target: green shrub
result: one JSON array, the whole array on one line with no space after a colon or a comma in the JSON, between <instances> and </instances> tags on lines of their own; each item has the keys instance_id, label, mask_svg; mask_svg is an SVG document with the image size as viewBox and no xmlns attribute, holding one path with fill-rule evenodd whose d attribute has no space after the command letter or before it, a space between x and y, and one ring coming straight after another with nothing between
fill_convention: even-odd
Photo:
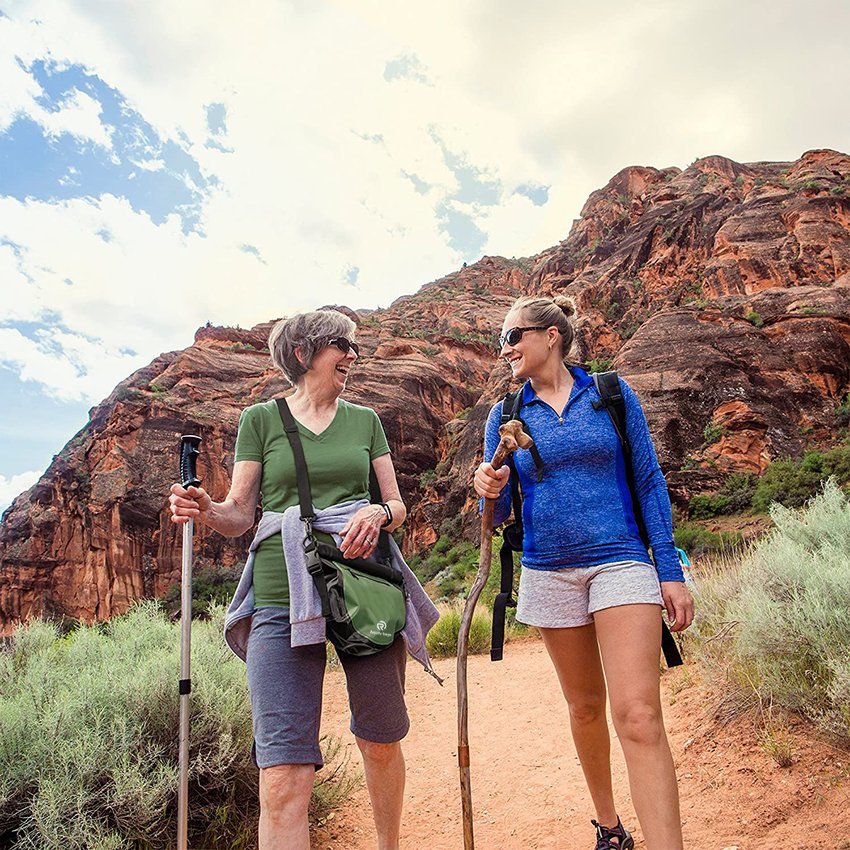
<instances>
[{"instance_id":1,"label":"green shrub","mask_svg":"<svg viewBox=\"0 0 850 850\"><path fill-rule=\"evenodd\" d=\"M233 567L212 566L193 571L192 582L192 618L208 616L212 605L228 605L233 596L244 565L239 564ZM181 604L181 587L178 582L170 588L161 601L165 610L169 612L179 611Z\"/></svg>"},{"instance_id":2,"label":"green shrub","mask_svg":"<svg viewBox=\"0 0 850 850\"><path fill-rule=\"evenodd\" d=\"M763 327L764 321L762 317L758 312L754 311L750 311L744 316L745 320L749 322L756 327L759 328Z\"/></svg>"},{"instance_id":3,"label":"green shrub","mask_svg":"<svg viewBox=\"0 0 850 850\"><path fill-rule=\"evenodd\" d=\"M462 605L457 602L441 613L440 619L430 631L427 638L427 647L430 654L435 657L447 657L456 655L459 632L463 609ZM468 648L470 654L477 654L485 652L489 649L491 628L490 616L483 610L477 608L470 625Z\"/></svg>"},{"instance_id":4,"label":"green shrub","mask_svg":"<svg viewBox=\"0 0 850 850\"><path fill-rule=\"evenodd\" d=\"M712 495L700 494L693 497L689 504L689 514L691 519L708 519L718 515L732 514L747 510L751 505L755 485L753 476L746 473L733 473L726 480L717 493Z\"/></svg>"},{"instance_id":5,"label":"green shrub","mask_svg":"<svg viewBox=\"0 0 850 850\"><path fill-rule=\"evenodd\" d=\"M479 557L479 551L474 545L466 541L461 541L445 553L443 567L434 577L440 596L449 599L460 594L465 594L471 585L477 572ZM435 556L432 549L432 553L425 562L433 565Z\"/></svg>"},{"instance_id":6,"label":"green shrub","mask_svg":"<svg viewBox=\"0 0 850 850\"><path fill-rule=\"evenodd\" d=\"M825 473L830 476L835 477L838 482L842 484L850 481L850 445L835 446L823 455L823 468Z\"/></svg>"},{"instance_id":7,"label":"green shrub","mask_svg":"<svg viewBox=\"0 0 850 850\"><path fill-rule=\"evenodd\" d=\"M588 373L598 373L610 370L613 363L613 359L595 358L588 362Z\"/></svg>"},{"instance_id":8,"label":"green shrub","mask_svg":"<svg viewBox=\"0 0 850 850\"><path fill-rule=\"evenodd\" d=\"M755 484L754 476L747 473L731 473L719 490L719 494L727 499L726 509L718 513L735 513L751 508Z\"/></svg>"},{"instance_id":9,"label":"green shrub","mask_svg":"<svg viewBox=\"0 0 850 850\"><path fill-rule=\"evenodd\" d=\"M726 432L723 426L709 421L704 428L703 434L704 440L704 445L709 445L717 441Z\"/></svg>"},{"instance_id":10,"label":"green shrub","mask_svg":"<svg viewBox=\"0 0 850 850\"><path fill-rule=\"evenodd\" d=\"M689 514L692 519L708 519L720 514L726 513L729 505L729 498L723 495L709 496L711 495L700 494L691 499L689 505Z\"/></svg>"},{"instance_id":11,"label":"green shrub","mask_svg":"<svg viewBox=\"0 0 850 850\"><path fill-rule=\"evenodd\" d=\"M174 845L176 818L178 716L179 624L167 620L156 603L141 603L125 615L103 625L79 627L62 637L55 624L36 621L16 632L0 655L0 830L4 847L80 850L91 848L166 848ZM190 747L190 836L192 846L253 847L257 815L257 772L250 760L252 728L244 667L225 647L221 635L223 609L217 608L211 621L196 623L193 629L193 681ZM342 784L349 778L344 769L331 770Z\"/></svg>"},{"instance_id":12,"label":"green shrub","mask_svg":"<svg viewBox=\"0 0 850 850\"><path fill-rule=\"evenodd\" d=\"M773 502L789 507L800 507L820 490L825 480L830 476L834 476L840 484L850 481L850 446L844 445L835 447L827 452L809 451L800 460L782 459L772 462L762 476L755 488L752 503L755 510L765 512Z\"/></svg>"},{"instance_id":13,"label":"green shrub","mask_svg":"<svg viewBox=\"0 0 850 850\"><path fill-rule=\"evenodd\" d=\"M828 480L821 494L810 501L804 511L794 511L775 504L770 512L776 528L756 546L740 566L739 587L729 603L725 619L736 623L732 649L732 674L743 684L753 687L761 698L783 708L799 711L842 737L850 739L850 571L847 560L850 549L850 503L833 480Z\"/></svg>"},{"instance_id":14,"label":"green shrub","mask_svg":"<svg viewBox=\"0 0 850 850\"><path fill-rule=\"evenodd\" d=\"M448 536L443 535L433 544L431 552L441 554L448 552L452 547L452 541Z\"/></svg>"},{"instance_id":15,"label":"green shrub","mask_svg":"<svg viewBox=\"0 0 850 850\"><path fill-rule=\"evenodd\" d=\"M683 522L674 529L674 541L676 546L685 550L693 557L700 557L709 553L727 551L733 549L741 544L742 539L740 533L724 532L713 532L696 522Z\"/></svg>"},{"instance_id":16,"label":"green shrub","mask_svg":"<svg viewBox=\"0 0 850 850\"><path fill-rule=\"evenodd\" d=\"M836 407L835 411L836 425L839 427L844 427L850 424L850 392L845 397L844 401Z\"/></svg>"}]
</instances>

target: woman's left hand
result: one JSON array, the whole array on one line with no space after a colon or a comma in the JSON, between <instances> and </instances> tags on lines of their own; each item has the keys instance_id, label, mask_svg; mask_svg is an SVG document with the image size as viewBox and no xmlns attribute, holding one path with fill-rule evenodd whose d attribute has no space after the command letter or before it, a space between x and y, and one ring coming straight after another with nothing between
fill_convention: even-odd
<instances>
[{"instance_id":1,"label":"woman's left hand","mask_svg":"<svg viewBox=\"0 0 850 850\"><path fill-rule=\"evenodd\" d=\"M374 552L382 525L386 522L387 516L384 510L380 505L371 504L362 508L355 513L340 532L342 539L340 549L345 557L352 558L367 558Z\"/></svg>"},{"instance_id":2,"label":"woman's left hand","mask_svg":"<svg viewBox=\"0 0 850 850\"><path fill-rule=\"evenodd\" d=\"M689 627L693 620L694 614L694 600L684 582L674 581L660 582L661 591L668 619L669 628L673 632L683 631Z\"/></svg>"}]
</instances>

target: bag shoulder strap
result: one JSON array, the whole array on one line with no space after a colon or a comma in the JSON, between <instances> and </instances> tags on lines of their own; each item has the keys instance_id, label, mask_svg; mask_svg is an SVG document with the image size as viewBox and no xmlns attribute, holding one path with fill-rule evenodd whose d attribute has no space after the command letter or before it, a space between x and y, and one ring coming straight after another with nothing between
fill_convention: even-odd
<instances>
[{"instance_id":1,"label":"bag shoulder strap","mask_svg":"<svg viewBox=\"0 0 850 850\"><path fill-rule=\"evenodd\" d=\"M315 513L313 509L311 491L307 466L302 444L296 423L285 398L277 398L276 401L283 424L284 429L292 450L295 464L301 514L301 519L306 521L315 519Z\"/></svg>"},{"instance_id":2,"label":"bag shoulder strap","mask_svg":"<svg viewBox=\"0 0 850 850\"><path fill-rule=\"evenodd\" d=\"M286 435L292 449L295 463L301 515L301 519L310 522L315 519L308 471L302 444L296 423L285 398L277 398L276 401ZM376 558L387 565L392 559L388 532L380 530L376 550ZM370 465L370 481L369 485L370 499L373 503L381 503L380 488L374 470Z\"/></svg>"},{"instance_id":3,"label":"bag shoulder strap","mask_svg":"<svg viewBox=\"0 0 850 850\"><path fill-rule=\"evenodd\" d=\"M327 619L331 613L327 584L312 532L312 522L315 518L308 472L302 444L295 420L285 399L278 397L276 401L286 435L291 447L295 464L301 516L306 528L304 545L307 570L313 579L321 603L322 615Z\"/></svg>"}]
</instances>

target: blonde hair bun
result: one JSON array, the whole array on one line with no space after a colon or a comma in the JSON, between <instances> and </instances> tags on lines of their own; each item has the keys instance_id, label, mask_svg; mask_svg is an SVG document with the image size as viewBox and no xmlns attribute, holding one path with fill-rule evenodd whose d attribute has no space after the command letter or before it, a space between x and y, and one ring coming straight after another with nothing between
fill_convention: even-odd
<instances>
[{"instance_id":1,"label":"blonde hair bun","mask_svg":"<svg viewBox=\"0 0 850 850\"><path fill-rule=\"evenodd\" d=\"M553 303L562 310L563 313L569 318L573 317L577 311L577 307L575 302L571 297L564 295L558 295L553 298Z\"/></svg>"}]
</instances>

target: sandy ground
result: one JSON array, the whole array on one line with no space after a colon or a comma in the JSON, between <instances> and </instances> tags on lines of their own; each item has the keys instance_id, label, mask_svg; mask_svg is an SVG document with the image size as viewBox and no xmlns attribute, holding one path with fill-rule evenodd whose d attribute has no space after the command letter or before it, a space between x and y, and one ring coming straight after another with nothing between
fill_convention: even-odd
<instances>
[{"instance_id":1,"label":"sandy ground","mask_svg":"<svg viewBox=\"0 0 850 850\"><path fill-rule=\"evenodd\" d=\"M718 700L694 665L665 673L663 680L665 714L680 782L685 845L693 850L762 850L767 847L788 850L850 850L850 753L820 739L808 725L796 721L789 727L795 763L781 769L759 744L759 728L754 717L743 716L723 724L717 717ZM493 664L486 655L469 659L470 739L476 846L482 850L518 850L522 848L589 850L594 847L593 813L569 734L567 709L541 642L532 640L508 645L503 663ZM408 667L407 697L413 727L403 745L408 767L402 846L407 850L463 848L456 749L457 738L455 660L449 658L435 664L447 683L441 688L414 663ZM365 787L314 831L312 847L323 850L371 850L377 846ZM334 670L326 678L323 732L341 734L359 760L350 732L343 674ZM638 848L644 846L629 794L625 766L612 730L612 756L615 792L621 817L635 836Z\"/></svg>"}]
</instances>

